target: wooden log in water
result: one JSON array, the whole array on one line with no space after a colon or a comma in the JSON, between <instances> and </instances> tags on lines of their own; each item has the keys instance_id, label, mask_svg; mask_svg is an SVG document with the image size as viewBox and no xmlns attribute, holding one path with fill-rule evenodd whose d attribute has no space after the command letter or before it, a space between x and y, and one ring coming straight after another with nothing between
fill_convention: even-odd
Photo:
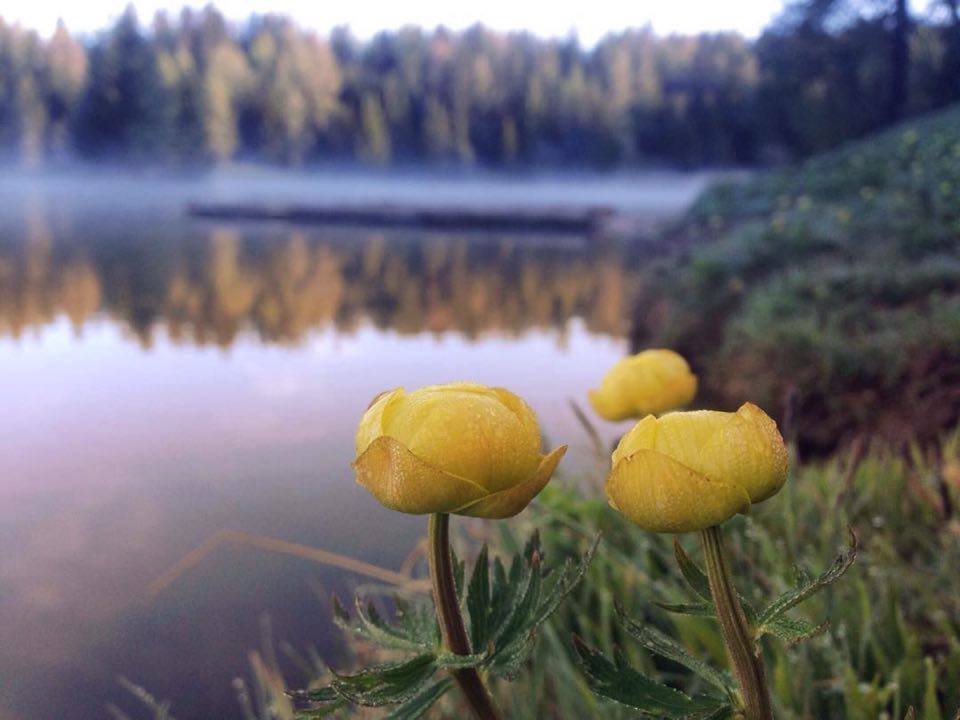
<instances>
[{"instance_id":1,"label":"wooden log in water","mask_svg":"<svg viewBox=\"0 0 960 720\"><path fill-rule=\"evenodd\" d=\"M304 205L274 206L244 203L188 203L187 212L191 217L238 221L246 220L277 221L301 224L315 224L383 227L398 227L447 230L511 231L564 233L569 234L595 234L601 232L614 215L614 210L605 207L565 208L498 208L443 206L430 207L390 204L350 205Z\"/></svg>"}]
</instances>

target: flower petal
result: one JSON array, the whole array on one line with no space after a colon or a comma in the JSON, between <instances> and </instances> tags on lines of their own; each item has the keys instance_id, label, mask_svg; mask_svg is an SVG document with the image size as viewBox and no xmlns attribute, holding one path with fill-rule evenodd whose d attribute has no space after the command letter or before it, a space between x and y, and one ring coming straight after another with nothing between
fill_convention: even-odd
<instances>
[{"instance_id":1,"label":"flower petal","mask_svg":"<svg viewBox=\"0 0 960 720\"><path fill-rule=\"evenodd\" d=\"M403 388L398 387L392 390L381 392L373 399L364 414L358 426L355 438L355 449L358 458L376 438L384 434L384 415L388 407L405 394Z\"/></svg>"},{"instance_id":2,"label":"flower petal","mask_svg":"<svg viewBox=\"0 0 960 720\"><path fill-rule=\"evenodd\" d=\"M405 395L383 414L383 433L396 439L415 455L433 466L482 486L489 492L497 492L524 482L536 469L540 458L541 438L537 422L528 422L533 413L520 413L518 403L504 404L504 394L479 385L463 383L422 388Z\"/></svg>"},{"instance_id":3,"label":"flower petal","mask_svg":"<svg viewBox=\"0 0 960 720\"><path fill-rule=\"evenodd\" d=\"M443 471L418 458L399 442L389 436L380 436L373 441L353 464L357 482L375 496L379 502L390 509L412 514L423 514L439 512L451 512L487 495L487 491L471 481Z\"/></svg>"},{"instance_id":4,"label":"flower petal","mask_svg":"<svg viewBox=\"0 0 960 720\"><path fill-rule=\"evenodd\" d=\"M494 387L492 390L500 400L502 404L512 411L515 415L523 428L523 435L540 439L540 430L538 421L536 415L530 406L521 398L514 393L504 388L498 387Z\"/></svg>"},{"instance_id":5,"label":"flower petal","mask_svg":"<svg viewBox=\"0 0 960 720\"><path fill-rule=\"evenodd\" d=\"M567 446L560 446L543 457L537 469L530 479L514 487L490 495L456 511L457 514L494 519L500 519L514 516L523 510L542 489L546 486L567 449Z\"/></svg>"},{"instance_id":6,"label":"flower petal","mask_svg":"<svg viewBox=\"0 0 960 720\"><path fill-rule=\"evenodd\" d=\"M745 403L737 412L729 415L730 421L717 432L703 448L702 459L705 467L698 468L714 478L727 482L734 482L744 488L750 496L753 503L760 502L778 493L786 481L788 459L785 445L774 420L756 405Z\"/></svg>"},{"instance_id":7,"label":"flower petal","mask_svg":"<svg viewBox=\"0 0 960 720\"><path fill-rule=\"evenodd\" d=\"M620 460L631 455L638 450L645 449L654 449L659 424L656 415L647 415L625 434L621 438L611 457L612 464L616 465Z\"/></svg>"},{"instance_id":8,"label":"flower petal","mask_svg":"<svg viewBox=\"0 0 960 720\"><path fill-rule=\"evenodd\" d=\"M667 456L652 450L639 450L615 464L605 488L612 506L642 528L655 532L679 533L703 529L720 523L739 512L748 513L751 503L747 492L737 485L711 479Z\"/></svg>"},{"instance_id":9,"label":"flower petal","mask_svg":"<svg viewBox=\"0 0 960 720\"><path fill-rule=\"evenodd\" d=\"M604 418L613 421L650 414L659 414L689 404L695 395L697 387L697 379L684 358L669 349L650 349L618 361L603 378L598 389L590 392L588 397L595 411Z\"/></svg>"},{"instance_id":10,"label":"flower petal","mask_svg":"<svg viewBox=\"0 0 960 720\"><path fill-rule=\"evenodd\" d=\"M615 422L627 419L633 416L634 409L632 401L623 393L605 382L599 389L588 391L588 400L595 412L601 417L609 421Z\"/></svg>"}]
</instances>

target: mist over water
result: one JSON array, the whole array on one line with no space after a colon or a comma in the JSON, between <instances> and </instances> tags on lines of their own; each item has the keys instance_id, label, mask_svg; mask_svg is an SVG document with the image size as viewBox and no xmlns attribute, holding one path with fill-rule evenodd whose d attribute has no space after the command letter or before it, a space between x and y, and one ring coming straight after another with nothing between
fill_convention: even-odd
<instances>
[{"instance_id":1,"label":"mist over water","mask_svg":"<svg viewBox=\"0 0 960 720\"><path fill-rule=\"evenodd\" d=\"M335 551L397 569L422 533L422 519L388 513L353 483L353 428L371 397L385 388L466 379L509 387L531 402L550 438L573 438L567 472L590 460L566 400L583 397L602 371L624 353L638 262L623 245L569 237L400 232L193 221L182 212L188 200L371 201L509 205L609 204L653 219L679 211L703 183L703 176L637 176L532 178L315 175L250 170L185 179L88 171L60 175L3 173L0 189L0 470L0 719L105 717L105 703L136 707L114 679L120 674L171 700L178 717L236 717L232 678L246 674L246 652L260 645L262 616L269 616L275 638L335 655L340 639L329 623L329 592L344 594L361 579L302 560L233 545L222 547L153 598L145 587L191 549L219 530L240 530Z\"/></svg>"}]
</instances>

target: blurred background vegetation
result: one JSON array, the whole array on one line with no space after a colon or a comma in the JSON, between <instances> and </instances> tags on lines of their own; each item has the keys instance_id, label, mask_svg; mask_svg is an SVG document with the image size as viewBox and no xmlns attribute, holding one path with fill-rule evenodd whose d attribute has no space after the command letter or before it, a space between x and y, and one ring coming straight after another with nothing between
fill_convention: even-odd
<instances>
[{"instance_id":1,"label":"blurred background vegetation","mask_svg":"<svg viewBox=\"0 0 960 720\"><path fill-rule=\"evenodd\" d=\"M824 451L875 436L901 448L913 441L931 442L960 419L960 110L951 109L814 158L793 169L763 175L748 183L718 185L703 195L685 218L665 233L670 257L647 267L635 314L634 344L665 344L692 357L701 376L703 401L731 404L748 395L767 407L779 407L788 432L806 450Z\"/></svg>"},{"instance_id":2,"label":"blurred background vegetation","mask_svg":"<svg viewBox=\"0 0 960 720\"><path fill-rule=\"evenodd\" d=\"M29 165L75 157L173 165L206 164L241 158L296 165L324 161L356 161L373 164L604 166L653 163L689 166L769 163L804 156L960 99L960 17L957 0L934 0L923 14L911 14L906 0L797 0L755 41L734 33L658 36L649 28L608 35L593 47L583 47L576 38L542 39L527 33L499 33L478 25L464 32L410 28L382 33L361 43L344 28L323 37L279 16L259 15L240 25L229 24L212 5L201 11L185 10L176 18L160 13L144 28L131 6L110 30L80 40L62 24L50 38L0 20L0 148L6 157Z\"/></svg>"}]
</instances>

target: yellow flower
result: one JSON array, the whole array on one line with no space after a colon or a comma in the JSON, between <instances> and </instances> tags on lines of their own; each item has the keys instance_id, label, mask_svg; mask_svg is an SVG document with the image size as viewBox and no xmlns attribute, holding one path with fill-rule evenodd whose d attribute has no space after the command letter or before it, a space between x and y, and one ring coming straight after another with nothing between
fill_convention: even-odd
<instances>
[{"instance_id":1,"label":"yellow flower","mask_svg":"<svg viewBox=\"0 0 960 720\"><path fill-rule=\"evenodd\" d=\"M738 513L747 513L751 506L776 494L785 483L787 472L787 450L774 421L757 406L746 402L736 413L709 411L677 412L659 417L647 416L622 438L612 457L613 468L606 485L606 491L611 505L641 527L650 531L677 533L704 529L720 523Z\"/></svg>"},{"instance_id":2,"label":"yellow flower","mask_svg":"<svg viewBox=\"0 0 960 720\"><path fill-rule=\"evenodd\" d=\"M506 518L521 512L547 483L567 448L560 446L545 456L540 454L541 438L536 416L524 401L507 390L470 383L452 383L421 388L408 394L401 387L377 396L360 422L356 436L356 459L353 464L358 482L388 508L411 514L450 513L489 518Z\"/></svg>"},{"instance_id":3,"label":"yellow flower","mask_svg":"<svg viewBox=\"0 0 960 720\"><path fill-rule=\"evenodd\" d=\"M616 363L601 381L600 388L589 393L590 403L598 414L608 420L615 421L652 414L658 414L684 406L691 402L697 390L697 377L692 373L686 360L674 351L663 349L651 349L623 359Z\"/></svg>"}]
</instances>

